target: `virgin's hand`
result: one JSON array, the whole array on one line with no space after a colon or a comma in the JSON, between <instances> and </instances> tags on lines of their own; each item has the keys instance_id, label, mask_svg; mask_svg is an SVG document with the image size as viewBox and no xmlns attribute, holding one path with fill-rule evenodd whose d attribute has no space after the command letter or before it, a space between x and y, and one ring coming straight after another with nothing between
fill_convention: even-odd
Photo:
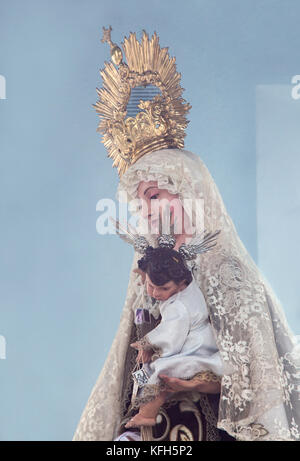
<instances>
[{"instance_id":1,"label":"virgin's hand","mask_svg":"<svg viewBox=\"0 0 300 461\"><path fill-rule=\"evenodd\" d=\"M219 394L221 391L221 384L218 382L212 382L202 381L198 381L198 383L197 388L198 392L209 394Z\"/></svg>"},{"instance_id":2,"label":"virgin's hand","mask_svg":"<svg viewBox=\"0 0 300 461\"><path fill-rule=\"evenodd\" d=\"M167 386L167 391L170 392L175 392L188 391L195 390L195 384L191 381L183 380L178 378L170 377L169 377L165 375L159 375L159 376L164 382Z\"/></svg>"},{"instance_id":3,"label":"virgin's hand","mask_svg":"<svg viewBox=\"0 0 300 461\"><path fill-rule=\"evenodd\" d=\"M167 391L170 392L194 391L210 394L216 394L220 393L221 387L220 383L216 382L200 381L199 379L189 380L184 380L177 378L172 378L165 375L158 375L164 381L167 386Z\"/></svg>"}]
</instances>

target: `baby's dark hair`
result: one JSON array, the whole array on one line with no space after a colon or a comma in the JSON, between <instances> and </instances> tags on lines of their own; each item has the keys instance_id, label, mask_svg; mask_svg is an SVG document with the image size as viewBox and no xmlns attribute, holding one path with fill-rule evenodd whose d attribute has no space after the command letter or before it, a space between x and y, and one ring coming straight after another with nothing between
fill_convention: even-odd
<instances>
[{"instance_id":1,"label":"baby's dark hair","mask_svg":"<svg viewBox=\"0 0 300 461\"><path fill-rule=\"evenodd\" d=\"M155 285L160 286L173 280L178 286L182 281L186 281L188 285L192 280L192 275L180 253L175 250L169 248L163 247L154 248L149 246L146 251L145 255L138 261L138 267L147 274Z\"/></svg>"}]
</instances>

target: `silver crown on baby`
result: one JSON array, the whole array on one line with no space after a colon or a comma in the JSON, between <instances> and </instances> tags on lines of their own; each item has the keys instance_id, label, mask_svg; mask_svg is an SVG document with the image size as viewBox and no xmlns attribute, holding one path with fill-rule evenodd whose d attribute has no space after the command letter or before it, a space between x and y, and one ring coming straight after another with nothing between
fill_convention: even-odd
<instances>
[{"instance_id":1,"label":"silver crown on baby","mask_svg":"<svg viewBox=\"0 0 300 461\"><path fill-rule=\"evenodd\" d=\"M192 238L189 244L182 244L177 251L178 251L185 260L192 260L196 258L198 254L205 253L217 245L216 240L221 231L220 229L212 233L205 230L200 234ZM112 218L110 218L114 225L119 236L125 241L133 246L136 251L142 254L146 253L147 249L151 246L145 237L137 234L136 230L131 226L127 225L127 229L122 228L118 220L117 222ZM157 241L158 246L173 249L176 243L175 235L169 234L162 234L158 236Z\"/></svg>"}]
</instances>

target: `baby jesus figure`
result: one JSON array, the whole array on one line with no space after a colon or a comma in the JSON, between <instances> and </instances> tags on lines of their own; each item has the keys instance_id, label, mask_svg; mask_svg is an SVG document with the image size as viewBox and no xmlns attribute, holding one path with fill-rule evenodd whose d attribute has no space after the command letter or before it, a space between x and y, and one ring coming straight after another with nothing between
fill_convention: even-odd
<instances>
[{"instance_id":1,"label":"baby jesus figure","mask_svg":"<svg viewBox=\"0 0 300 461\"><path fill-rule=\"evenodd\" d=\"M139 268L145 275L146 286L148 295L160 301L159 306L161 318L159 325L144 336L141 340L131 344L138 352L137 360L144 363L143 367L149 378L147 384L141 388L136 398L134 405L139 407L139 412L126 423L125 428L145 426L154 426L160 408L168 398L168 392L163 381L164 376L173 377L189 380L202 371L210 373L219 377L223 374L223 365L209 320L205 299L193 276L180 253L172 249L164 247L156 248L149 247L144 257L138 261Z\"/></svg>"}]
</instances>

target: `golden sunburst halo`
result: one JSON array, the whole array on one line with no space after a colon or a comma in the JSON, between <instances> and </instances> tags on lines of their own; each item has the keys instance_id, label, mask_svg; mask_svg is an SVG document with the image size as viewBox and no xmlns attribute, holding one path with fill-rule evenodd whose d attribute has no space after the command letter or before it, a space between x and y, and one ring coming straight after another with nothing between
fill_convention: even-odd
<instances>
[{"instance_id":1,"label":"golden sunburst halo","mask_svg":"<svg viewBox=\"0 0 300 461\"><path fill-rule=\"evenodd\" d=\"M139 43L134 32L122 42L123 54L120 47L111 41L111 35L112 27L104 28L102 42L109 43L111 51L111 62L105 62L105 67L100 73L104 84L101 89L96 88L99 99L94 106L101 120L97 129L103 136L102 141L108 151L108 155L113 161L113 166L117 168L120 177L133 164L144 155L150 152L164 148L184 148L185 129L188 123L186 116L191 107L182 97L183 89L180 85L181 75L177 72L175 58L169 57L168 48L160 48L159 39L155 32L150 40L145 30ZM132 104L131 100L135 102L137 111L131 114ZM124 62L123 53L125 57L126 63Z\"/></svg>"}]
</instances>

